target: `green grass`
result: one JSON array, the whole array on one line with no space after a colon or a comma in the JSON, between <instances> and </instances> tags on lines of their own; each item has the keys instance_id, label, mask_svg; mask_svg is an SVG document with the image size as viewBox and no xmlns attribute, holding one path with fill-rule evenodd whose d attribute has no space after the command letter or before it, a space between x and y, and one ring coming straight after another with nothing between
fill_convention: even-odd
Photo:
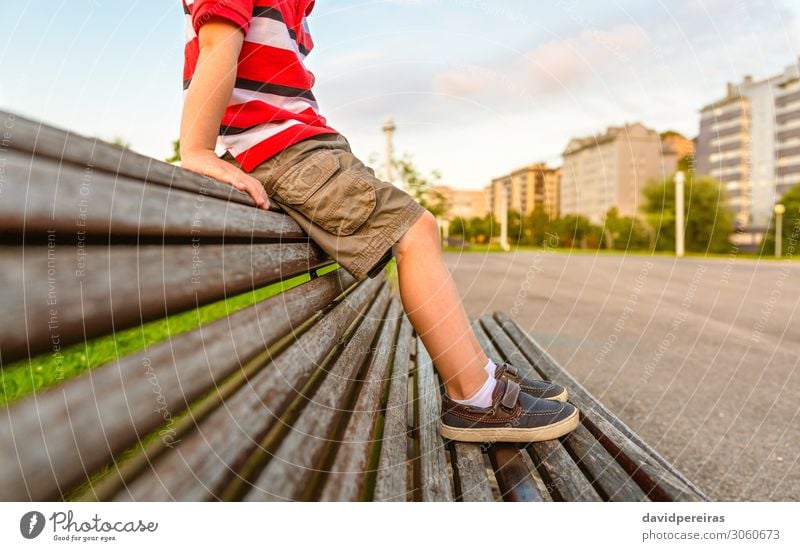
<instances>
[{"instance_id":1,"label":"green grass","mask_svg":"<svg viewBox=\"0 0 800 551\"><path fill-rule=\"evenodd\" d=\"M310 280L308 273L197 308L91 340L66 347L56 354L48 353L12 363L0 369L0 405L6 405L32 393L45 389L90 370L170 338L226 316ZM319 276L339 268L337 263L318 270Z\"/></svg>"},{"instance_id":2,"label":"green grass","mask_svg":"<svg viewBox=\"0 0 800 551\"><path fill-rule=\"evenodd\" d=\"M507 253L545 251L560 254L605 255L625 255L671 257L675 256L673 251L625 250L566 248L551 248L523 245L512 246ZM685 257L712 258L723 258L728 259L732 257L740 259L747 259L769 261L786 260L786 256L780 259L768 254L761 255L754 253L745 253L740 251L736 253L714 253L692 252L686 251ZM453 247L442 247L443 252L472 254L477 253L505 253L498 244L483 245L471 245L467 248ZM791 260L800 260L799 254Z\"/></svg>"}]
</instances>

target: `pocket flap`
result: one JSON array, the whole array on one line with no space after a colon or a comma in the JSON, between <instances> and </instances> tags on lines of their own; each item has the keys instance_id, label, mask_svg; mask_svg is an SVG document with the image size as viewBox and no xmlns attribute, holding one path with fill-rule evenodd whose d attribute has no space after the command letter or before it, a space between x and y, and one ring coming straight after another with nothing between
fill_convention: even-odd
<instances>
[{"instance_id":1,"label":"pocket flap","mask_svg":"<svg viewBox=\"0 0 800 551\"><path fill-rule=\"evenodd\" d=\"M320 150L302 159L293 167L286 172L276 181L273 192L278 198L289 204L302 204L323 184L333 176L340 167L339 159L332 150Z\"/></svg>"}]
</instances>

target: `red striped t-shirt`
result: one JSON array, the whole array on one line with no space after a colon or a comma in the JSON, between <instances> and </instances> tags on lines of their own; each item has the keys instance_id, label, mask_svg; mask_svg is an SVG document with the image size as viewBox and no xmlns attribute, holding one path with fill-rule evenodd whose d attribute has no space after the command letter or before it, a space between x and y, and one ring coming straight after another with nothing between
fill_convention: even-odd
<instances>
[{"instance_id":1,"label":"red striped t-shirt","mask_svg":"<svg viewBox=\"0 0 800 551\"><path fill-rule=\"evenodd\" d=\"M245 34L244 41L238 62L235 86L222 120L216 147L218 156L228 150L247 172L290 145L315 135L337 133L319 113L318 105L311 89L314 83L314 76L302 62L314 46L305 20L314 7L314 0L182 0L186 21L186 35L184 77L184 93L188 88L196 66L199 52L197 33L201 25L213 17L224 18L240 26Z\"/></svg>"}]
</instances>

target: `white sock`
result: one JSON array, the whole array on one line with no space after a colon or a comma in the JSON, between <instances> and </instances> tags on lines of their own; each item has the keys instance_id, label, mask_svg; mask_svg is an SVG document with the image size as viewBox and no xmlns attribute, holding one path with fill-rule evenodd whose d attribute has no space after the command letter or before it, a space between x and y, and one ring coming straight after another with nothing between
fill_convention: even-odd
<instances>
[{"instance_id":1,"label":"white sock","mask_svg":"<svg viewBox=\"0 0 800 551\"><path fill-rule=\"evenodd\" d=\"M492 373L487 379L483 386L471 396L463 400L453 400L458 403L475 407L484 408L491 407L493 402L492 397L497 382Z\"/></svg>"},{"instance_id":2,"label":"white sock","mask_svg":"<svg viewBox=\"0 0 800 551\"><path fill-rule=\"evenodd\" d=\"M494 378L495 376L497 365L493 362L491 358L489 358L487 363L484 367L484 369L490 377Z\"/></svg>"}]
</instances>

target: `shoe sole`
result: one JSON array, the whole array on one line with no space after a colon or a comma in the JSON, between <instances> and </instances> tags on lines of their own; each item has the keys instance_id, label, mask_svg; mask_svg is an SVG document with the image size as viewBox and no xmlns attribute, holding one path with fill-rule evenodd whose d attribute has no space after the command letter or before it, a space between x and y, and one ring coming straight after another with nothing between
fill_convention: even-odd
<instances>
[{"instance_id":1,"label":"shoe sole","mask_svg":"<svg viewBox=\"0 0 800 551\"><path fill-rule=\"evenodd\" d=\"M536 442L554 439L567 434L577 428L579 421L579 410L576 409L570 416L556 423L542 427L526 428L493 427L483 428L462 428L450 426L443 423L440 424L440 433L446 439L465 442Z\"/></svg>"}]
</instances>

